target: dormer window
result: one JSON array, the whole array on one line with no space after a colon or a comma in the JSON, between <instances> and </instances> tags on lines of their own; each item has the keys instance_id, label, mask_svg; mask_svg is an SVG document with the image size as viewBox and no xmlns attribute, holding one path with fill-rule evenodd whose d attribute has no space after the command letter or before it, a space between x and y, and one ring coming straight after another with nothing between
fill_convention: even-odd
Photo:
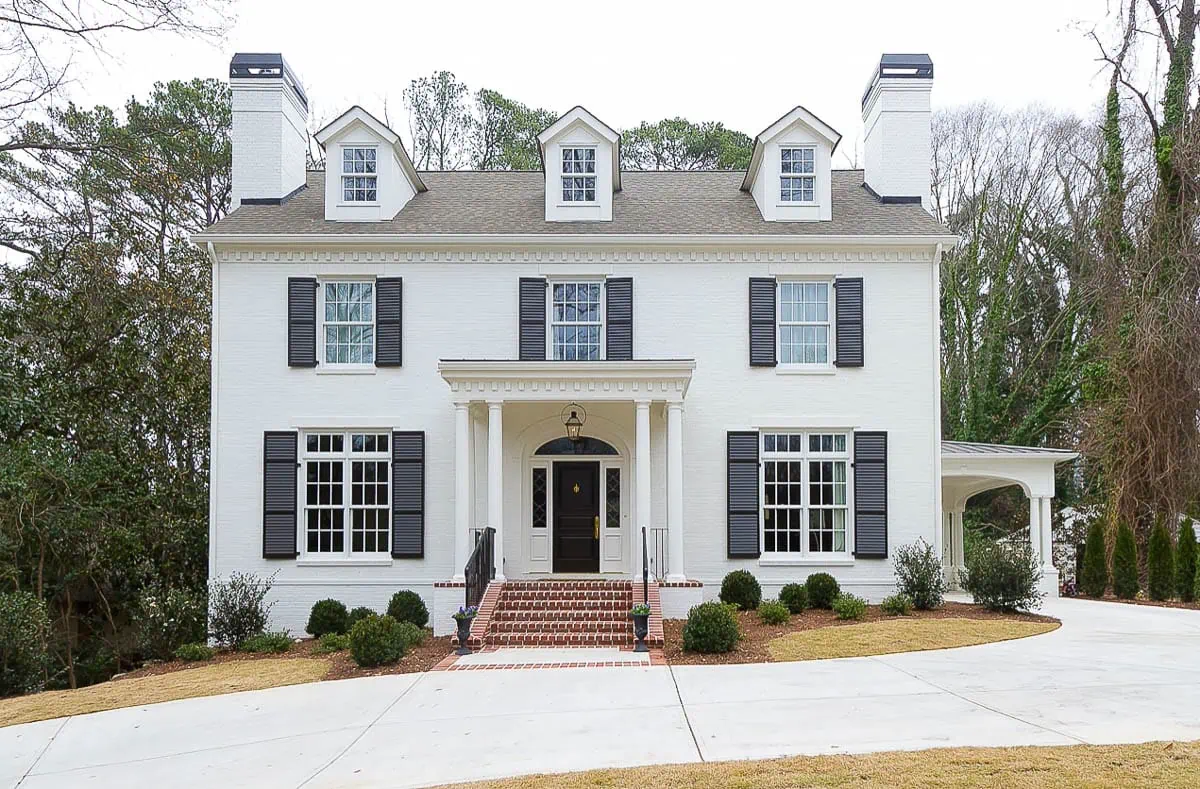
<instances>
[{"instance_id":1,"label":"dormer window","mask_svg":"<svg viewBox=\"0 0 1200 789\"><path fill-rule=\"evenodd\" d=\"M815 199L815 149L811 147L781 148L781 172L780 181L781 185L780 198L782 202L791 202L812 203Z\"/></svg>"},{"instance_id":2,"label":"dormer window","mask_svg":"<svg viewBox=\"0 0 1200 789\"><path fill-rule=\"evenodd\" d=\"M342 182L343 200L347 203L377 203L377 170L376 149L372 147L343 147L342 152Z\"/></svg>"},{"instance_id":3,"label":"dormer window","mask_svg":"<svg viewBox=\"0 0 1200 789\"><path fill-rule=\"evenodd\" d=\"M564 202L596 202L596 149L591 147L563 147L562 152L562 197Z\"/></svg>"}]
</instances>

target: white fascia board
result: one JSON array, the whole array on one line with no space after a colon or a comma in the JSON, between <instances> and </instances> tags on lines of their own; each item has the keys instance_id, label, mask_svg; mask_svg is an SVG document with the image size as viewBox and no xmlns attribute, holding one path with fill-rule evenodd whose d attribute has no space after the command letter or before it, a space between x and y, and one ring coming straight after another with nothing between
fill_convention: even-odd
<instances>
[{"instance_id":1,"label":"white fascia board","mask_svg":"<svg viewBox=\"0 0 1200 789\"><path fill-rule=\"evenodd\" d=\"M676 234L663 235L645 234L326 234L201 234L191 235L191 242L198 244L318 246L462 246L627 246L737 246L836 247L855 246L918 247L956 244L959 237L953 234L912 236L890 235Z\"/></svg>"}]
</instances>

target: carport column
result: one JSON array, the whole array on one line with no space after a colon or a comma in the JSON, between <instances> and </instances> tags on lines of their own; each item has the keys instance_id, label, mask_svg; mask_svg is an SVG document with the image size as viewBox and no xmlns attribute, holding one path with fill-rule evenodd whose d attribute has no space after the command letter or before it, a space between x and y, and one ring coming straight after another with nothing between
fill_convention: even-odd
<instances>
[{"instance_id":1,"label":"carport column","mask_svg":"<svg viewBox=\"0 0 1200 789\"><path fill-rule=\"evenodd\" d=\"M504 580L503 482L503 450L502 401L488 401L488 525L495 529L494 560L497 580Z\"/></svg>"},{"instance_id":2,"label":"carport column","mask_svg":"<svg viewBox=\"0 0 1200 789\"><path fill-rule=\"evenodd\" d=\"M640 400L635 402L636 411L635 430L635 503L636 533L635 544L640 546L642 526L648 529L651 509L650 439L650 400ZM667 561L674 562L673 556Z\"/></svg>"},{"instance_id":3,"label":"carport column","mask_svg":"<svg viewBox=\"0 0 1200 789\"><path fill-rule=\"evenodd\" d=\"M951 569L954 587L959 589L961 574L965 567L964 534L964 510L959 509L950 512L951 520L952 550L951 557Z\"/></svg>"},{"instance_id":4,"label":"carport column","mask_svg":"<svg viewBox=\"0 0 1200 789\"><path fill-rule=\"evenodd\" d=\"M455 581L463 581L465 567L472 549L469 536L471 503L470 435L470 425L469 402L454 402L455 410L455 483L454 526L455 564L453 577Z\"/></svg>"},{"instance_id":5,"label":"carport column","mask_svg":"<svg viewBox=\"0 0 1200 789\"><path fill-rule=\"evenodd\" d=\"M1041 497L1029 496L1029 543L1032 550L1038 558L1038 564L1043 567L1047 564L1041 532Z\"/></svg>"},{"instance_id":6,"label":"carport column","mask_svg":"<svg viewBox=\"0 0 1200 789\"><path fill-rule=\"evenodd\" d=\"M668 572L667 581L684 581L683 544L682 524L683 502L682 403L670 401L667 405L667 486Z\"/></svg>"},{"instance_id":7,"label":"carport column","mask_svg":"<svg viewBox=\"0 0 1200 789\"><path fill-rule=\"evenodd\" d=\"M1041 497L1038 499L1040 508L1042 565L1045 569L1053 568L1052 540L1051 497Z\"/></svg>"}]
</instances>

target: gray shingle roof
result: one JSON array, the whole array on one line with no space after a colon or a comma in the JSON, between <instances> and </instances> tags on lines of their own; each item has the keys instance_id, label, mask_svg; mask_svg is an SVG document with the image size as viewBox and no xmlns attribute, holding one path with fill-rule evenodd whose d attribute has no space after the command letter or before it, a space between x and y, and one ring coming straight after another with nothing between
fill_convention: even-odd
<instances>
[{"instance_id":1,"label":"gray shingle roof","mask_svg":"<svg viewBox=\"0 0 1200 789\"><path fill-rule=\"evenodd\" d=\"M542 172L468 171L420 173L429 190L416 195L392 221L359 224L324 220L324 172L308 172L307 187L281 206L244 205L208 229L211 234L538 234L550 236L557 234L750 234L812 236L845 235L948 235L948 230L916 204L882 204L864 187L862 170L834 170L832 178L833 220L828 222L767 222L762 219L752 197L739 189L743 173L736 171L664 171L623 173L623 190L614 196L612 222L577 223L545 222Z\"/></svg>"}]
</instances>

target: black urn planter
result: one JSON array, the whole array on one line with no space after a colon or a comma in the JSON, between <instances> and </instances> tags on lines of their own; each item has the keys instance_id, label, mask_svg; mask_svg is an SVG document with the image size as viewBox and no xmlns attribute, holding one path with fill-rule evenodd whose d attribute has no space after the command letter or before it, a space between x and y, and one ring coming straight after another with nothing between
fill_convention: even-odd
<instances>
[{"instance_id":1,"label":"black urn planter","mask_svg":"<svg viewBox=\"0 0 1200 789\"><path fill-rule=\"evenodd\" d=\"M649 614L631 614L634 624L635 643L634 652L644 653L649 651L645 641L648 631L648 626Z\"/></svg>"},{"instance_id":2,"label":"black urn planter","mask_svg":"<svg viewBox=\"0 0 1200 789\"><path fill-rule=\"evenodd\" d=\"M456 618L457 628L457 637L459 646L455 654L460 656L472 654L467 645L473 620L473 618Z\"/></svg>"}]
</instances>

